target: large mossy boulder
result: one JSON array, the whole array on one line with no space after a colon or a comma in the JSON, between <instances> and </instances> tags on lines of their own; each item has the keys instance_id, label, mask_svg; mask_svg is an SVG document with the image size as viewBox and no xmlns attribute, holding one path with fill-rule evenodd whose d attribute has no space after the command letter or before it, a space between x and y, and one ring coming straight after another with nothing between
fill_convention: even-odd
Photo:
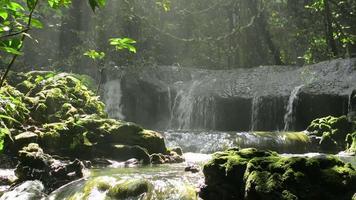
<instances>
[{"instance_id":1,"label":"large mossy boulder","mask_svg":"<svg viewBox=\"0 0 356 200\"><path fill-rule=\"evenodd\" d=\"M342 200L351 199L356 190L356 171L350 164L346 164L335 157L331 156L319 156L310 158L302 157L283 157L274 152L266 151L261 151L253 148L240 150L236 148L214 154L212 160L205 165L203 170L205 178L205 182L206 186L201 189L200 195L203 199L210 200L219 199L223 200L238 199L260 200L286 199L290 200L295 199L337 199Z\"/></svg>"},{"instance_id":2,"label":"large mossy boulder","mask_svg":"<svg viewBox=\"0 0 356 200\"><path fill-rule=\"evenodd\" d=\"M160 153L166 155L170 155L166 148L163 137L159 133L144 129L136 124L108 118L104 109L104 105L99 99L83 82L90 82L87 77L65 73L59 73L40 71L35 71L27 73L11 74L7 83L0 91L0 114L7 117L0 118L0 125L6 128L0 129L0 137L5 137L5 151L10 154L17 155L17 152L31 143L37 143L46 153L53 154L75 158L88 159L103 157L119 160L125 160L131 158L136 158L147 163L150 159L149 154Z\"/></svg>"},{"instance_id":3,"label":"large mossy boulder","mask_svg":"<svg viewBox=\"0 0 356 200\"><path fill-rule=\"evenodd\" d=\"M313 120L307 129L310 137L313 137L318 139L319 146L321 151L328 152L332 152L332 153L345 150L347 145L346 139L347 135L353 132L353 122L349 122L347 116L335 117L329 116L327 117L321 118Z\"/></svg>"}]
</instances>

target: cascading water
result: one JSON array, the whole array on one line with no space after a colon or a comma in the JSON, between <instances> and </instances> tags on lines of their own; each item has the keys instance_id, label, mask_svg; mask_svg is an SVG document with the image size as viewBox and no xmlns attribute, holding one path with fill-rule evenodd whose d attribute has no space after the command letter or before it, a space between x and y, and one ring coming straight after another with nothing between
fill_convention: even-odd
<instances>
[{"instance_id":1,"label":"cascading water","mask_svg":"<svg viewBox=\"0 0 356 200\"><path fill-rule=\"evenodd\" d=\"M251 126L250 130L253 131L255 131L257 127L258 123L258 107L260 102L260 98L256 95L255 94L252 101L251 118L251 123L250 121Z\"/></svg>"},{"instance_id":2,"label":"cascading water","mask_svg":"<svg viewBox=\"0 0 356 200\"><path fill-rule=\"evenodd\" d=\"M194 90L199 83L198 81L193 81L193 83L189 84L187 88L182 88L178 91L176 96L174 100L173 106L171 110L171 117L170 122L171 126L175 127L182 130L191 128L191 125L192 117L194 102L195 104Z\"/></svg>"},{"instance_id":3,"label":"cascading water","mask_svg":"<svg viewBox=\"0 0 356 200\"><path fill-rule=\"evenodd\" d=\"M106 110L108 113L110 117L118 119L124 120L125 118L122 111L122 106L123 106L121 102L122 96L121 84L121 80L111 80L113 81L106 82L103 87L104 89L104 98L106 106Z\"/></svg>"},{"instance_id":4,"label":"cascading water","mask_svg":"<svg viewBox=\"0 0 356 200\"><path fill-rule=\"evenodd\" d=\"M298 95L301 89L304 85L300 85L300 86L295 87L292 91L290 96L288 102L285 115L284 116L284 130L286 131L292 129L295 122L295 115L294 117L295 109L295 103L298 99Z\"/></svg>"},{"instance_id":5,"label":"cascading water","mask_svg":"<svg viewBox=\"0 0 356 200\"><path fill-rule=\"evenodd\" d=\"M208 154L234 147L246 148L251 147L273 150L283 153L293 152L304 153L310 151L312 147L308 136L303 132L229 132L207 131L167 131L163 133L167 146L172 147L180 146L185 152L191 152Z\"/></svg>"}]
</instances>

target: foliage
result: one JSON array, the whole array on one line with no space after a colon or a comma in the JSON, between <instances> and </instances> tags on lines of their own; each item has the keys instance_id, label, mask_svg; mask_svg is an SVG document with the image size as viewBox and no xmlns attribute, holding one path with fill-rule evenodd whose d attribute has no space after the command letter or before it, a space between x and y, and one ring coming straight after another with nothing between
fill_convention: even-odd
<instances>
[{"instance_id":1,"label":"foliage","mask_svg":"<svg viewBox=\"0 0 356 200\"><path fill-rule=\"evenodd\" d=\"M64 52L60 58L56 59L56 50L50 44L46 49L46 53L52 51L52 61L48 64L56 66L67 66L71 70L76 70L77 65L87 64L78 56L87 49L109 49L106 38L110 38L114 35L124 35L137 41L135 47L141 50L134 55L123 51L118 58L116 51L105 51L105 66L112 62L117 66L157 64L161 65L200 66L210 68L226 68L249 67L273 64L296 64L313 63L332 58L353 56L356 51L355 36L356 2L347 0L337 1L329 0L331 30L337 53L332 51L330 39L326 37L327 30L325 13L325 9L319 9L323 4L318 4L316 0L298 1L288 0L284 1L232 0L223 1L203 0L192 1L184 0L160 0L152 1L136 0L130 1L118 0L116 1L108 1L106 7L100 10L94 18L88 19L83 3L78 3L75 8L65 13L65 18L59 16L51 18L46 16L51 24L61 24L65 26L56 28L51 32L40 32L43 35L59 33L67 41L58 41L59 51ZM84 21L90 23L91 27L83 29L75 25ZM39 50L35 55L48 55ZM30 59L26 59L26 63L37 63ZM41 65L47 65L43 56ZM78 9L84 12L80 15L76 13Z\"/></svg>"},{"instance_id":2,"label":"foliage","mask_svg":"<svg viewBox=\"0 0 356 200\"><path fill-rule=\"evenodd\" d=\"M136 48L132 45L136 43L136 41L130 38L111 38L110 40L109 38L110 45L114 46L116 50L121 50L126 49L130 51L131 52L136 53Z\"/></svg>"},{"instance_id":3,"label":"foliage","mask_svg":"<svg viewBox=\"0 0 356 200\"><path fill-rule=\"evenodd\" d=\"M4 74L1 78L0 87L1 88L8 73L15 61L18 56L23 54L21 51L26 37L32 38L28 33L30 29L35 28L41 28L44 26L42 24L36 16L37 7L41 2L38 0L2 0L0 3L0 50L8 54L13 55L8 65ZM71 0L47 0L48 6L54 9L58 9L61 7L66 7L71 4ZM89 3L93 11L98 7L104 6L106 0L89 0Z\"/></svg>"},{"instance_id":4,"label":"foliage","mask_svg":"<svg viewBox=\"0 0 356 200\"><path fill-rule=\"evenodd\" d=\"M105 55L105 53L103 52L98 52L94 50L89 50L87 51L83 54L83 55L87 56L92 59L95 60L100 60L104 59Z\"/></svg>"}]
</instances>

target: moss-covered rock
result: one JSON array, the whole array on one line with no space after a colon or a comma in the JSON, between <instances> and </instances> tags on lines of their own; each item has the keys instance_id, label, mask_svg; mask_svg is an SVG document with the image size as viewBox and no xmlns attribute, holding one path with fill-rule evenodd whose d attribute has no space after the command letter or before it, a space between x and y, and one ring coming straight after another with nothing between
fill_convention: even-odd
<instances>
[{"instance_id":1,"label":"moss-covered rock","mask_svg":"<svg viewBox=\"0 0 356 200\"><path fill-rule=\"evenodd\" d=\"M355 132L351 134L348 134L346 140L347 144L347 148L346 151L350 153L355 153L356 155L356 132Z\"/></svg>"},{"instance_id":2,"label":"moss-covered rock","mask_svg":"<svg viewBox=\"0 0 356 200\"><path fill-rule=\"evenodd\" d=\"M152 187L149 182L146 182L148 181L137 179L139 180L129 180L122 183L119 183L110 188L108 192L108 196L115 199L124 199L132 197L136 197L149 191L150 187Z\"/></svg>"},{"instance_id":3,"label":"moss-covered rock","mask_svg":"<svg viewBox=\"0 0 356 200\"><path fill-rule=\"evenodd\" d=\"M18 178L19 183L20 182L28 180L40 180L46 187L47 191L51 191L54 189L58 188L58 187L83 176L83 172L84 166L82 162L75 160L72 162L62 162L58 160L53 159L50 155L44 153L38 144L32 143L25 147L19 151L19 163L16 167L15 173Z\"/></svg>"},{"instance_id":4,"label":"moss-covered rock","mask_svg":"<svg viewBox=\"0 0 356 200\"><path fill-rule=\"evenodd\" d=\"M336 117L328 116L328 117L316 119L312 121L307 130L310 136L319 138L319 146L322 151L331 152L336 152L345 150L347 144L345 139L348 134L352 132L353 127L353 123L348 121L347 116Z\"/></svg>"},{"instance_id":5,"label":"moss-covered rock","mask_svg":"<svg viewBox=\"0 0 356 200\"><path fill-rule=\"evenodd\" d=\"M346 164L332 156L322 156L310 158L302 157L281 157L277 153L266 151L261 151L254 149L229 149L228 151L215 153L212 160L205 165L203 170L205 177L206 186L202 189L200 194L203 199L350 199L356 190L356 171L350 164Z\"/></svg>"},{"instance_id":6,"label":"moss-covered rock","mask_svg":"<svg viewBox=\"0 0 356 200\"><path fill-rule=\"evenodd\" d=\"M0 90L0 114L6 117L0 117L0 124L7 129L1 130L0 141L1 143L5 137L5 147L6 151L15 155L23 147L33 142L38 143L43 150L48 153L75 158L92 159L103 156L112 159L123 160L132 158L136 158L148 163L150 159L149 154L159 153L166 156L172 156L172 160L182 160L180 156L167 151L163 138L159 133L144 129L136 124L108 118L104 110L104 105L94 93L88 89L81 80L87 80L83 82L91 82L88 77L64 73L58 73L43 71L35 71L27 73L11 74L8 83L13 86L7 85Z\"/></svg>"}]
</instances>

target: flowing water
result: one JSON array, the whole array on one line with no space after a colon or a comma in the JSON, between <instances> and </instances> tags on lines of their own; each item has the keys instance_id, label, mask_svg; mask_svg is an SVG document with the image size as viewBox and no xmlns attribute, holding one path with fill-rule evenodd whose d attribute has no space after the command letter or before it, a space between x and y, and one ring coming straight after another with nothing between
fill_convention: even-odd
<instances>
[{"instance_id":1,"label":"flowing water","mask_svg":"<svg viewBox=\"0 0 356 200\"><path fill-rule=\"evenodd\" d=\"M103 87L104 87L104 94L103 96L105 100L106 110L110 116L117 119L124 120L125 118L122 111L123 106L121 102L122 96L121 85L120 80L112 80L110 81L105 83Z\"/></svg>"},{"instance_id":2,"label":"flowing water","mask_svg":"<svg viewBox=\"0 0 356 200\"><path fill-rule=\"evenodd\" d=\"M295 115L294 117L295 112L295 110L294 112L296 106L295 103L298 99L298 95L300 90L304 85L301 85L293 89L289 98L287 106L287 112L285 113L284 120L285 127L284 128L285 131L290 130L294 128L293 126L295 122Z\"/></svg>"},{"instance_id":3,"label":"flowing water","mask_svg":"<svg viewBox=\"0 0 356 200\"><path fill-rule=\"evenodd\" d=\"M108 193L108 189L104 189L97 183L104 182L113 185L138 180L144 180L148 182L150 186L147 192L137 197L127 198L131 200L144 200L148 199L169 200L184 200L197 199L196 193L204 183L204 177L201 170L197 173L185 172L186 166L196 166L201 169L206 162L211 159L211 153L233 147L257 147L261 149L274 149L286 157L295 156L319 157L326 155L319 153L309 153L312 152L308 138L304 132L227 132L207 131L203 132L181 131L167 131L163 133L168 148L179 146L184 150L185 163L157 165L124 167L122 164L115 162L111 166L104 168L95 168L88 170L84 178L70 183L61 187L49 195L46 199L55 200L69 199L74 200L88 199L93 200L110 199ZM356 157L345 154L337 154L339 158L356 166ZM0 170L0 174L4 173L13 174L13 170ZM0 192L7 189L0 187Z\"/></svg>"},{"instance_id":4,"label":"flowing water","mask_svg":"<svg viewBox=\"0 0 356 200\"><path fill-rule=\"evenodd\" d=\"M188 165L195 165L202 166L203 163L210 159L210 156L205 154L189 153L184 155L186 162L178 164L143 166L127 168L116 168L94 169L90 170L90 175L87 177L71 183L60 188L51 194L48 199L52 200L73 199L90 199L95 200L108 199L107 192L94 187L89 187L92 183L99 180L108 182L112 184L136 180L147 180L151 186L148 192L138 197L128 199L154 199L167 200L196 199L196 191L204 182L204 178L202 172L197 173L185 172L184 168Z\"/></svg>"}]
</instances>

